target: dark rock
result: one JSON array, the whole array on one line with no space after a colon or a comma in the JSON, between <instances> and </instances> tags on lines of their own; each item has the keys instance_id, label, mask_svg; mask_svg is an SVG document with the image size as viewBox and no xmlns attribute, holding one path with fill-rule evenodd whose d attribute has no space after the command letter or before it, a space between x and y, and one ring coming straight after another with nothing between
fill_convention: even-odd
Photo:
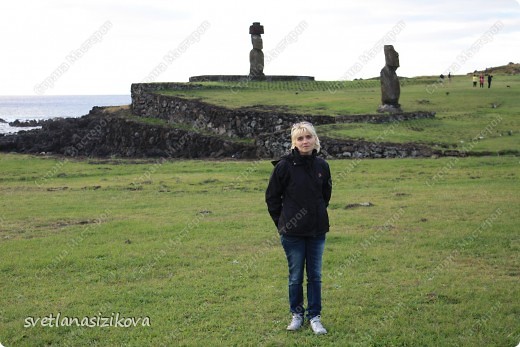
<instances>
[{"instance_id":1,"label":"dark rock","mask_svg":"<svg viewBox=\"0 0 520 347\"><path fill-rule=\"evenodd\" d=\"M43 122L44 121L39 121L32 119L34 120L21 121L17 119L15 121L11 122L9 122L9 125L13 127L32 127L41 126Z\"/></svg>"},{"instance_id":2,"label":"dark rock","mask_svg":"<svg viewBox=\"0 0 520 347\"><path fill-rule=\"evenodd\" d=\"M370 202L362 202L364 203L359 203L347 204L345 207L345 209L350 209L358 207L371 207L375 205Z\"/></svg>"},{"instance_id":3,"label":"dark rock","mask_svg":"<svg viewBox=\"0 0 520 347\"><path fill-rule=\"evenodd\" d=\"M211 157L212 152L221 157L231 157L237 153L243 158L254 158L256 150L253 145L232 142L215 136L209 136L191 131L172 128L164 125L152 125L129 119L117 114L111 114L104 112L102 108L95 107L88 115L78 118L68 118L45 122L42 128L0 137L0 150L24 153L34 153L49 152L69 156L108 157L112 156L121 157L143 157L200 158ZM156 140L154 144L150 144L148 134L153 133Z\"/></svg>"}]
</instances>

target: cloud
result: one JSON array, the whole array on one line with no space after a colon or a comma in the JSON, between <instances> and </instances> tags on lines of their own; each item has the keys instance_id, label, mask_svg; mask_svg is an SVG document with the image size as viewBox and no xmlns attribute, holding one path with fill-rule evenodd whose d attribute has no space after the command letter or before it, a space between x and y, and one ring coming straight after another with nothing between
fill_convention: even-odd
<instances>
[{"instance_id":1,"label":"cloud","mask_svg":"<svg viewBox=\"0 0 520 347\"><path fill-rule=\"evenodd\" d=\"M334 0L318 3L306 0L294 1L265 0L253 7L249 2L229 0L214 1L202 0L175 2L156 0L142 1L94 0L84 3L77 3L64 0L49 0L45 2L20 0L0 4L0 31L11 34L3 36L3 53L0 57L0 74L10 83L0 86L0 94L32 94L33 86L52 73L72 50L77 48L101 25L108 20L114 25L101 42L93 47L56 82L52 92L58 94L128 93L130 84L142 80L163 58L165 54L179 45L205 20L212 24L196 45L192 45L161 74L160 81L187 81L190 76L204 74L247 74L249 70L248 57L251 45L248 27L254 21L260 21L265 27L264 52L271 50L303 20L309 25L304 32L263 70L268 74L295 74L312 75L319 79L339 79L399 21L406 24L393 43L401 58L400 75L411 76L430 74L437 75L446 69L462 51L468 47L494 23L499 19L504 25L500 33L463 67L464 71L471 71L484 65L489 66L506 64L516 58L510 56L517 46L520 33L520 8L514 0L441 1L431 2L406 0L351 2ZM381 50L352 77L376 77L385 62Z\"/></svg>"}]
</instances>

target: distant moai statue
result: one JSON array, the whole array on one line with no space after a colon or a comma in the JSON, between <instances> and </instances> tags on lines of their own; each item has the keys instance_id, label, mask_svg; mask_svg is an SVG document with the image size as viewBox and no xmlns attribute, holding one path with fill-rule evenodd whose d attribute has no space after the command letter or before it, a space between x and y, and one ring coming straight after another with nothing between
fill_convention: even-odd
<instances>
[{"instance_id":1,"label":"distant moai statue","mask_svg":"<svg viewBox=\"0 0 520 347\"><path fill-rule=\"evenodd\" d=\"M250 64L250 68L249 79L264 79L265 77L263 72L264 64L264 55L262 51L263 47L263 44L261 36L264 32L264 27L258 22L254 22L249 29L249 33L251 37L253 48L250 52L249 56Z\"/></svg>"},{"instance_id":2,"label":"distant moai statue","mask_svg":"<svg viewBox=\"0 0 520 347\"><path fill-rule=\"evenodd\" d=\"M382 102L377 111L380 112L385 112L398 113L402 112L399 102L400 92L400 83L396 71L399 66L399 54L394 49L393 45L384 45L385 61L385 65L380 73L380 78L382 98Z\"/></svg>"}]
</instances>

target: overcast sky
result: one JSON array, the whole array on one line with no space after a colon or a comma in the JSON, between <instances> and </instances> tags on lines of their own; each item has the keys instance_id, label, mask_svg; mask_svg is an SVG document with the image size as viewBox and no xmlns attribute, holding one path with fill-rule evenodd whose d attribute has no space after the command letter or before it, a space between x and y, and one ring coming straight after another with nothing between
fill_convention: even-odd
<instances>
[{"instance_id":1,"label":"overcast sky","mask_svg":"<svg viewBox=\"0 0 520 347\"><path fill-rule=\"evenodd\" d=\"M384 65L383 44L393 44L400 57L401 66L397 71L400 76L438 75L442 73L463 74L478 69L520 61L520 2L513 0L439 0L435 1L411 0L384 1L380 0L352 1L343 0L299 1L267 0L252 1L210 0L95 0L81 1L49 0L41 1L18 0L2 2L0 6L0 31L2 35L2 47L0 57L0 95L129 94L131 83L146 81L168 81L187 82L190 76L209 74L248 74L251 45L249 26L257 21L264 25L263 43L266 60L265 73L272 75L310 75L319 80L347 80L377 76Z\"/></svg>"}]
</instances>

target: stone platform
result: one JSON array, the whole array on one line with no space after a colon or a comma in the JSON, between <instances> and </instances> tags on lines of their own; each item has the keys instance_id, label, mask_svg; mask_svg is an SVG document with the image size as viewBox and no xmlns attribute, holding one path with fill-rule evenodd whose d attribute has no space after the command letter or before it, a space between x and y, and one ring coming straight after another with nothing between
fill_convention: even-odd
<instances>
[{"instance_id":1,"label":"stone platform","mask_svg":"<svg viewBox=\"0 0 520 347\"><path fill-rule=\"evenodd\" d=\"M285 75L268 75L261 77L253 77L246 75L202 75L198 76L193 76L189 78L189 82L232 82L255 81L315 81L314 76L307 76Z\"/></svg>"}]
</instances>

